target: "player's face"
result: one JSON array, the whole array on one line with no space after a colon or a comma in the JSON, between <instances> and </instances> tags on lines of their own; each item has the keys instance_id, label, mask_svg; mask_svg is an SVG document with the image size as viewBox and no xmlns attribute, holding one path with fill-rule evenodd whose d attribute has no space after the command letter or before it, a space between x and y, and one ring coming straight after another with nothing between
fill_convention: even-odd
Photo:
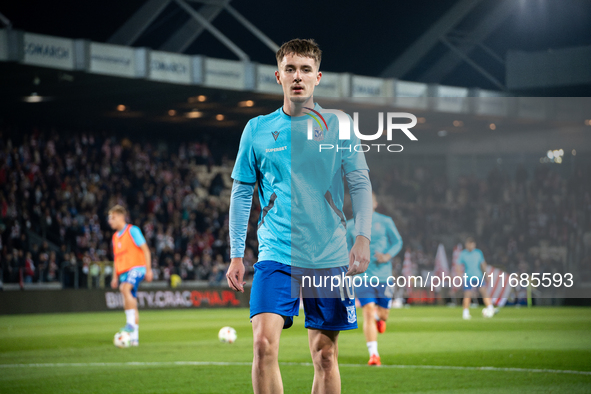
<instances>
[{"instance_id":1,"label":"player's face","mask_svg":"<svg viewBox=\"0 0 591 394\"><path fill-rule=\"evenodd\" d=\"M122 215L118 213L110 213L108 217L108 222L110 226L113 230L118 230L122 228L122 225L124 221L123 219L123 215Z\"/></svg>"},{"instance_id":2,"label":"player's face","mask_svg":"<svg viewBox=\"0 0 591 394\"><path fill-rule=\"evenodd\" d=\"M278 83L282 85L284 96L292 102L297 103L305 103L313 94L315 86L319 84L322 74L318 70L318 66L313 58L305 57L293 54L287 54L278 65L278 71L275 73Z\"/></svg>"},{"instance_id":3,"label":"player's face","mask_svg":"<svg viewBox=\"0 0 591 394\"><path fill-rule=\"evenodd\" d=\"M468 249L470 251L474 250L475 246L476 246L475 242L466 242L465 247L466 245L466 249Z\"/></svg>"}]
</instances>

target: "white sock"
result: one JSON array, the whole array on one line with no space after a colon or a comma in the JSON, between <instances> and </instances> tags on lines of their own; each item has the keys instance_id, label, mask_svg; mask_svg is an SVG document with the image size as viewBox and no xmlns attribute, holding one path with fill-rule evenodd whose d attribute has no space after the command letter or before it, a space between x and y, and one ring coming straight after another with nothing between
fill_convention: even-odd
<instances>
[{"instance_id":1,"label":"white sock","mask_svg":"<svg viewBox=\"0 0 591 394\"><path fill-rule=\"evenodd\" d=\"M126 318L126 323L130 325L136 329L137 331L136 316L136 311L135 309L131 309L129 310L125 310Z\"/></svg>"},{"instance_id":2,"label":"white sock","mask_svg":"<svg viewBox=\"0 0 591 394\"><path fill-rule=\"evenodd\" d=\"M490 305L489 303L488 309L492 310L490 311L494 310L494 307L492 303Z\"/></svg>"},{"instance_id":3,"label":"white sock","mask_svg":"<svg viewBox=\"0 0 591 394\"><path fill-rule=\"evenodd\" d=\"M469 314L469 309L465 308L463 310L463 315L469 315L470 313Z\"/></svg>"},{"instance_id":4,"label":"white sock","mask_svg":"<svg viewBox=\"0 0 591 394\"><path fill-rule=\"evenodd\" d=\"M126 318L126 323L130 325L134 328L134 331L130 333L130 335L131 339L135 341L139 340L139 325L135 324L136 318L136 313L135 309L128 309L130 310L125 310Z\"/></svg>"},{"instance_id":5,"label":"white sock","mask_svg":"<svg viewBox=\"0 0 591 394\"><path fill-rule=\"evenodd\" d=\"M377 341L371 341L366 343L370 356L374 355L379 357Z\"/></svg>"},{"instance_id":6,"label":"white sock","mask_svg":"<svg viewBox=\"0 0 591 394\"><path fill-rule=\"evenodd\" d=\"M126 319L126 323L134 327L135 327L136 323L135 325L136 318L135 309L127 309L129 310L125 310Z\"/></svg>"}]
</instances>

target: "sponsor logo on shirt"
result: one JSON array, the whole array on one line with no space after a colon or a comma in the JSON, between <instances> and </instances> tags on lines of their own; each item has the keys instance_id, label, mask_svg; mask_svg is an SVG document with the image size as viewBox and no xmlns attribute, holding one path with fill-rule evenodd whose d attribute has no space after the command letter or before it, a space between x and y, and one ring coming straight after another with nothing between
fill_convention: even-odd
<instances>
[{"instance_id":1,"label":"sponsor logo on shirt","mask_svg":"<svg viewBox=\"0 0 591 394\"><path fill-rule=\"evenodd\" d=\"M287 149L287 146L281 146L283 147L272 148L268 148L266 149L266 153L274 152L283 151Z\"/></svg>"}]
</instances>

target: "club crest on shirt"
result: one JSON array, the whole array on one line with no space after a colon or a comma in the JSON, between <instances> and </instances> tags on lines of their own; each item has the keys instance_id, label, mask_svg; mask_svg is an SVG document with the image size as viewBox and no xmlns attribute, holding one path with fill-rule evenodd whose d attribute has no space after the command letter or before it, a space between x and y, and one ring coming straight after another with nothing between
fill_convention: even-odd
<instances>
[{"instance_id":1,"label":"club crest on shirt","mask_svg":"<svg viewBox=\"0 0 591 394\"><path fill-rule=\"evenodd\" d=\"M314 126L313 129L313 140L318 141L323 141L324 139L324 131L321 127L317 126Z\"/></svg>"},{"instance_id":2,"label":"club crest on shirt","mask_svg":"<svg viewBox=\"0 0 591 394\"><path fill-rule=\"evenodd\" d=\"M357 321L356 317L356 313L355 306L354 305L346 307L347 311L348 324L349 323L351 324L354 323Z\"/></svg>"},{"instance_id":3,"label":"club crest on shirt","mask_svg":"<svg viewBox=\"0 0 591 394\"><path fill-rule=\"evenodd\" d=\"M277 137L278 138L280 132L278 131L273 131L272 134L273 136L275 141L277 141Z\"/></svg>"}]
</instances>

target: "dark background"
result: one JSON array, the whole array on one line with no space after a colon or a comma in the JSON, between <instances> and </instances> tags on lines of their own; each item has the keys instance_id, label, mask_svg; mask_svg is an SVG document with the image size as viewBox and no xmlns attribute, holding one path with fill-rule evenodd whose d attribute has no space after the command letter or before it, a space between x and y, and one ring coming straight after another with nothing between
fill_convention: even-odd
<instances>
[{"instance_id":1,"label":"dark background","mask_svg":"<svg viewBox=\"0 0 591 394\"><path fill-rule=\"evenodd\" d=\"M322 67L323 71L346 72L362 75L377 76L424 32L455 4L458 0L368 1L281 2L268 0L247 1L236 0L229 3L278 45L293 38L314 38L324 51ZM575 46L591 45L591 2L587 0L514 0L519 3L518 11L503 23L500 28L485 41L486 45L502 57L510 49L533 51ZM146 0L114 0L92 1L66 0L54 1L32 0L13 1L0 5L0 12L10 19L14 28L31 32L73 38L84 38L99 42L105 42ZM271 65L274 61L274 54L226 12L222 11L212 23L248 54L253 61ZM153 25L134 45L139 46L157 47L181 24L188 19L188 15L174 4L168 6ZM440 83L450 85L496 89L489 81L464 62ZM201 54L213 57L235 59L234 55L206 31L187 49L186 54ZM457 29L468 29L495 4L496 0L484 0ZM477 63L490 68L491 73L500 80L504 80L504 70L491 63L490 57L476 51L472 57ZM421 73L421 66L402 79L412 80ZM433 50L432 57L444 49L441 45ZM428 58L421 62L428 65ZM569 95L567 90L560 95ZM195 3L197 10L201 4Z\"/></svg>"}]
</instances>

